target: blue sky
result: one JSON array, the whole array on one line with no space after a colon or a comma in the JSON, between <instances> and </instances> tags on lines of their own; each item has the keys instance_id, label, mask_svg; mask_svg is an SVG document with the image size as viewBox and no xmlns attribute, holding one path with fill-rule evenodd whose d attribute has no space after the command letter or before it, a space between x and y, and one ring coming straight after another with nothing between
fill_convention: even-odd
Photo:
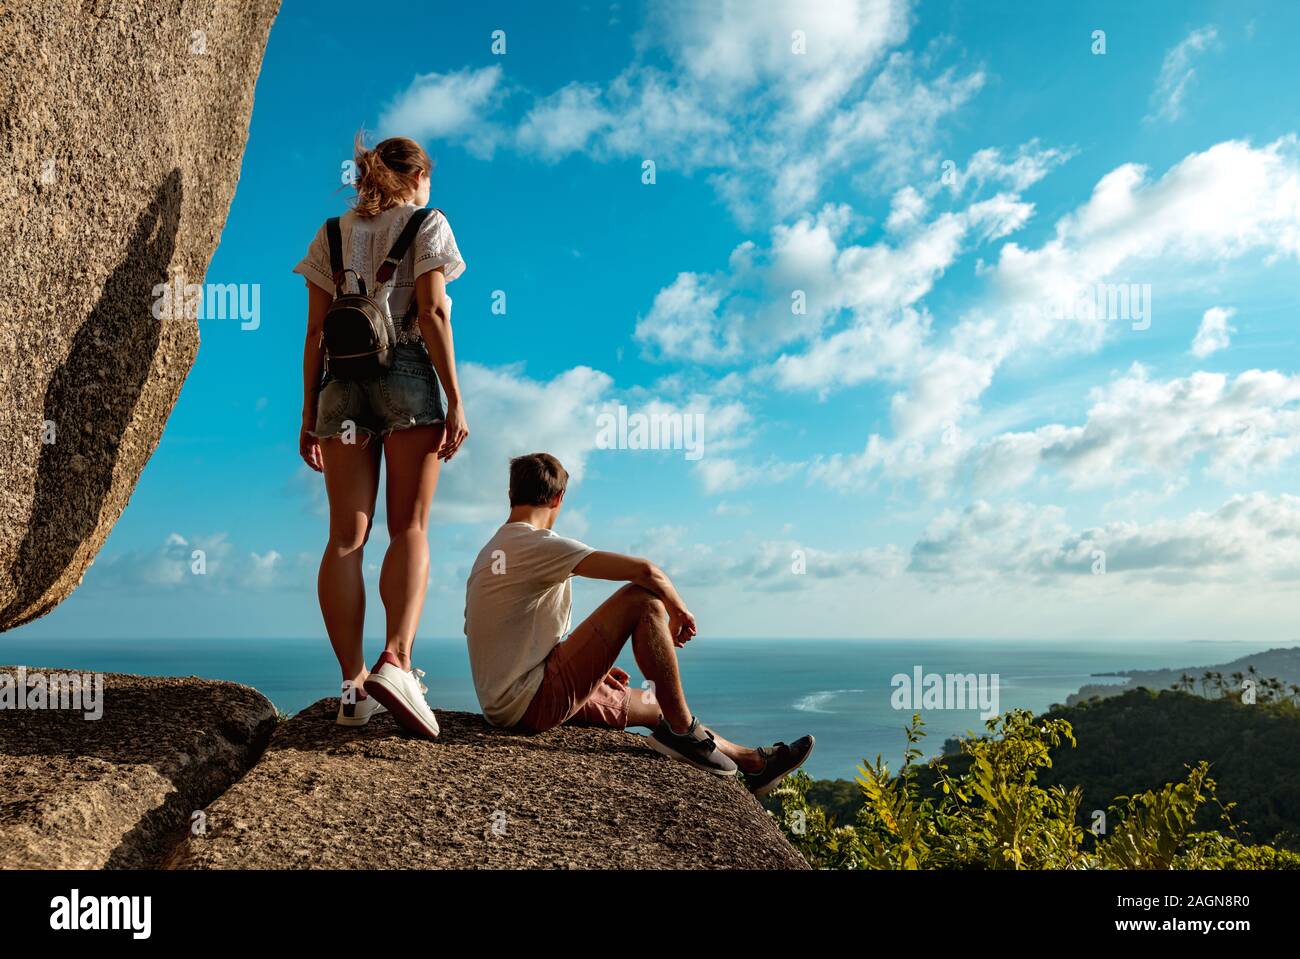
<instances>
[{"instance_id":1,"label":"blue sky","mask_svg":"<svg viewBox=\"0 0 1300 959\"><path fill-rule=\"evenodd\" d=\"M877 2L533 5L408 6L406 38L367 59L352 52L352 4L287 1L270 35L237 192L207 282L260 284L260 326L204 320L198 360L130 504L78 592L23 633L52 636L321 636L313 573L325 535L323 488L295 455L306 290L291 270L322 220L346 207L340 172L357 128L416 136L436 159L431 203L446 210L469 268L449 287L471 440L445 472L435 507L432 584L420 635L460 636L466 568L504 512L506 458L539 448L558 454L576 478L559 529L601 547L646 554L671 572L707 635L1295 640L1300 501L1291 491L1300 439L1300 384L1293 329L1300 254L1300 149L1290 92L1300 11L1294 4ZM705 451L598 449L598 417L615 407L700 416ZM1149 301L1149 322L1122 315L1074 316L1061 305L1120 285ZM381 516L366 557L374 577L385 543ZM206 575L190 574L193 548L208 555ZM377 595L369 613L372 636L381 628ZM599 596L581 588L582 611Z\"/></svg>"}]
</instances>

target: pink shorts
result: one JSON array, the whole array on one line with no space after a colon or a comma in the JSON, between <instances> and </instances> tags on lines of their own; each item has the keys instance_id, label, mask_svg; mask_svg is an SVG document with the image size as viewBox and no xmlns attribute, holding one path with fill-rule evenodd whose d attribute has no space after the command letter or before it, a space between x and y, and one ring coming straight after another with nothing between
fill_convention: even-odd
<instances>
[{"instance_id":1,"label":"pink shorts","mask_svg":"<svg viewBox=\"0 0 1300 959\"><path fill-rule=\"evenodd\" d=\"M543 680L519 724L529 732L541 732L567 722L622 730L627 727L630 691L627 686L611 686L605 680L618 651L575 631L568 639L556 645L544 661Z\"/></svg>"}]
</instances>

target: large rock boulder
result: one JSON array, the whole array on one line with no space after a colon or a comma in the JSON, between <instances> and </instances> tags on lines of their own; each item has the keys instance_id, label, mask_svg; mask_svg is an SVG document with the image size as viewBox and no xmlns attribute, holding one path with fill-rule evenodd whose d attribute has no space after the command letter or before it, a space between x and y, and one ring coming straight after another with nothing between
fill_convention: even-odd
<instances>
[{"instance_id":1,"label":"large rock boulder","mask_svg":"<svg viewBox=\"0 0 1300 959\"><path fill-rule=\"evenodd\" d=\"M318 702L278 728L265 754L246 776L206 808L207 834L186 837L167 864L184 868L808 868L744 785L703 773L653 752L637 734L564 726L538 736L524 736L493 729L478 714L438 712L443 734L434 742L408 737L386 714L352 730L333 724L338 699Z\"/></svg>"},{"instance_id":2,"label":"large rock boulder","mask_svg":"<svg viewBox=\"0 0 1300 959\"><path fill-rule=\"evenodd\" d=\"M0 561L0 630L47 613L77 585L124 506L158 440L198 349L198 330L194 318L154 319L154 288L176 277L201 284L223 227L239 174L260 62L279 0L45 0L0 4L0 228Z\"/></svg>"},{"instance_id":3,"label":"large rock boulder","mask_svg":"<svg viewBox=\"0 0 1300 959\"><path fill-rule=\"evenodd\" d=\"M278 720L273 705L254 689L227 682L105 674L101 719L86 719L87 709L16 708L11 700L0 713L0 869L65 868L141 868L155 865L196 822L193 814L230 786L259 756ZM0 701L19 684L15 667L0 667ZM27 668L24 685L32 692L54 671Z\"/></svg>"}]
</instances>

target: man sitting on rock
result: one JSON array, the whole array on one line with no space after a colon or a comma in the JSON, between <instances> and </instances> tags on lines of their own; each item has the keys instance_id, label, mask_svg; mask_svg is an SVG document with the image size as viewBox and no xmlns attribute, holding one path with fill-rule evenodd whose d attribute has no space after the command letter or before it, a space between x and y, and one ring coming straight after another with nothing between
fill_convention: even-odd
<instances>
[{"instance_id":1,"label":"man sitting on rock","mask_svg":"<svg viewBox=\"0 0 1300 959\"><path fill-rule=\"evenodd\" d=\"M556 458L544 452L514 458L510 465L510 516L479 553L467 581L465 628L476 691L485 716L493 725L537 733L567 722L621 729L638 725L652 730L648 743L660 752L703 770L725 776L741 772L748 787L760 798L807 759L815 743L812 736L757 749L734 744L701 725L688 706L680 682L676 654L696 633L696 622L667 576L648 560L597 550L551 531L563 503L568 474ZM572 621L570 576L627 582L561 642ZM640 670L649 681L652 695L632 694L628 674L613 664L629 638Z\"/></svg>"}]
</instances>

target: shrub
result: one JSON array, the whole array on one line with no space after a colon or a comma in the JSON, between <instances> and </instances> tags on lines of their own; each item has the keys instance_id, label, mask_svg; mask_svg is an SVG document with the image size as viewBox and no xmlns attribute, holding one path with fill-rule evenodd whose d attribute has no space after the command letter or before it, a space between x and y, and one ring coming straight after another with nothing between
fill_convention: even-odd
<instances>
[{"instance_id":1,"label":"shrub","mask_svg":"<svg viewBox=\"0 0 1300 959\"><path fill-rule=\"evenodd\" d=\"M936 788L923 788L917 777L924 723L916 714L905 731L908 743L901 769L892 775L880 758L857 769L863 804L853 824L839 825L807 797L813 781L801 771L788 778L773 794L780 802L778 821L790 841L815 868L835 869L1254 869L1300 868L1300 855L1263 846L1246 846L1237 839L1229 814L1232 806L1219 803L1206 761L1189 768L1186 780L1133 796L1120 796L1109 806L1110 831L1093 837L1076 823L1082 790L1038 785L1039 772L1052 766L1052 750L1075 743L1071 724L1065 719L1035 719L1029 711L1013 710L986 722L986 736L960 739L960 754L968 759L961 774L950 774L943 757L929 762ZM1216 806L1226 834L1194 831L1198 811Z\"/></svg>"}]
</instances>

